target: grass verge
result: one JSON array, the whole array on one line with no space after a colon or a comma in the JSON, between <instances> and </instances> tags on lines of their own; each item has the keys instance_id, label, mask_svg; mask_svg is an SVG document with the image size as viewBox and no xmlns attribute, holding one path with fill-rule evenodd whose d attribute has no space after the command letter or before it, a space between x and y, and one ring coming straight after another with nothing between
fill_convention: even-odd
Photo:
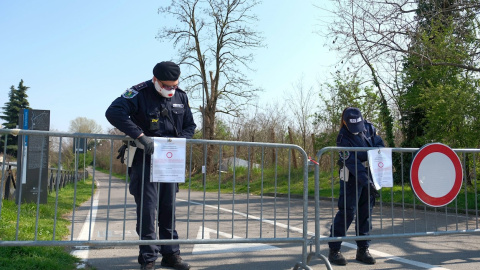
<instances>
[{"instance_id":1,"label":"grass verge","mask_svg":"<svg viewBox=\"0 0 480 270\"><path fill-rule=\"evenodd\" d=\"M92 181L91 177L83 181L77 181L77 184L71 184L67 185L58 192L58 200L55 192L48 194L47 203L39 205L38 212L38 223L37 220L37 207L36 203L25 203L21 204L19 218L17 223L18 209L18 205L13 201L4 200L0 217L0 241L34 241L36 236L36 240L43 241L61 240L70 235L69 228L71 222L63 217L67 215L75 208L79 206L91 197L92 187ZM71 255L68 249L63 247L39 246L40 247L28 246L17 246L15 247L0 247L0 269L5 270L23 269L52 270L66 270L75 269L79 259ZM18 222L18 235L16 234Z\"/></svg>"}]
</instances>

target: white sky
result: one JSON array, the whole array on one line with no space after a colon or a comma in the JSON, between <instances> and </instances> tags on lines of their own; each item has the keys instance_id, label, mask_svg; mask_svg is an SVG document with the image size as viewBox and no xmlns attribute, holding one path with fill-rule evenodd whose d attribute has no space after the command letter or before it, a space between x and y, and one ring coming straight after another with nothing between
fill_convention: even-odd
<instances>
[{"instance_id":1,"label":"white sky","mask_svg":"<svg viewBox=\"0 0 480 270\"><path fill-rule=\"evenodd\" d=\"M51 118L51 130L68 131L70 121L78 117L86 117L94 120L103 127L105 132L112 127L105 118L104 113L111 102L128 88L152 77L153 66L158 62L176 58L176 52L171 43L158 41L155 37L166 20L157 13L159 7L171 1L140 0L97 0L60 0L38 1L32 0L0 1L0 108L6 104L11 85L17 87L22 78L29 89L27 93L31 109L50 110ZM259 20L257 29L263 33L267 47L253 51L257 59L250 65L257 71L249 74L253 84L261 87L266 91L260 94L259 105L281 101L283 94L303 77L306 87L315 86L317 81L325 82L333 74L334 54L322 45L326 42L315 31L319 29L319 24L329 15L312 4L325 5L325 0L266 0L255 10Z\"/></svg>"}]
</instances>

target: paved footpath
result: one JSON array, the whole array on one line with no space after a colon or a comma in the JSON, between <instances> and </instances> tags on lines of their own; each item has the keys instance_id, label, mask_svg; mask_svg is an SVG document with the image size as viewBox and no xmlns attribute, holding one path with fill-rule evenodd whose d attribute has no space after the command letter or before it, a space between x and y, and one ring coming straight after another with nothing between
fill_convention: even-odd
<instances>
[{"instance_id":1,"label":"paved footpath","mask_svg":"<svg viewBox=\"0 0 480 270\"><path fill-rule=\"evenodd\" d=\"M480 234L471 234L469 235L454 235L430 237L406 238L390 240L380 240L372 241L371 250L372 255L377 258L377 265L365 265L355 261L355 243L344 242L342 251L349 262L346 266L331 266L335 269L353 269L357 270L378 269L424 269L447 270L480 270ZM93 224L91 239L105 240L106 235L108 239L117 240L125 234L125 240L137 239L135 228L135 206L132 196L125 191L125 182L118 179L110 179L107 174L96 171L95 176L98 186L94 199L78 209L75 214L74 239L84 239L88 237L89 225L89 217L92 213ZM297 244L228 244L180 245L183 259L192 265L192 269L224 270L243 269L253 270L260 269L271 270L292 269L301 258L301 247ZM86 266L100 270L127 269L140 269L137 262L138 246L114 246L106 247L78 249L71 252L86 262ZM203 203L203 192L192 192L188 194L186 190L181 190L177 197L177 230L181 238L186 238L185 234L189 234L188 238L194 238L193 234L205 238L210 232L216 238L216 229L202 227L202 222L194 223L190 221L188 229L184 218L187 212L187 200L189 194L191 202ZM308 265L313 269L327 269L321 259L313 258ZM314 231L314 224L312 218L308 225L309 231ZM322 245L321 253L326 255L328 251L326 245ZM190 211L203 211L200 206L198 210L191 207ZM234 209L242 213L240 204ZM267 225L262 226L257 229L265 231ZM313 207L308 207L313 210L309 217L314 217ZM157 269L170 269L161 267L158 262ZM116 203L109 206L108 201ZM301 227L300 223L293 225ZM226 234L224 229L220 234ZM94 211L90 211L92 204Z\"/></svg>"}]
</instances>

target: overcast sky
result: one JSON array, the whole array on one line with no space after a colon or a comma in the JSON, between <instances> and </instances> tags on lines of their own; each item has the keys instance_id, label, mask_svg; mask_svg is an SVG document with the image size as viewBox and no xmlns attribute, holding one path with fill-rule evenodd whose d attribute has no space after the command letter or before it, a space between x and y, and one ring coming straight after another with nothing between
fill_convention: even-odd
<instances>
[{"instance_id":1,"label":"overcast sky","mask_svg":"<svg viewBox=\"0 0 480 270\"><path fill-rule=\"evenodd\" d=\"M22 78L29 89L27 93L31 109L50 110L51 118L51 130L68 131L70 121L78 117L86 117L94 120L103 127L105 132L112 127L105 118L104 113L111 102L128 88L152 77L152 68L158 62L177 57L171 42L162 42L155 38L160 28L170 22L157 12L160 6L171 1L134 0L106 0L96 1L60 0L38 1L17 0L0 2L0 104L2 108L8 100L8 94L12 85L17 87ZM255 62L250 66L257 71L249 74L254 85L264 88L258 101L260 105L275 102L282 99L283 93L292 89L292 84L296 83L303 77L306 86L313 86L318 81L324 82L329 79L335 59L334 54L323 46L324 40L315 32L328 14L314 6L315 3L325 5L323 0L265 0L255 11L260 20L256 28L263 33L267 47L254 50Z\"/></svg>"}]
</instances>

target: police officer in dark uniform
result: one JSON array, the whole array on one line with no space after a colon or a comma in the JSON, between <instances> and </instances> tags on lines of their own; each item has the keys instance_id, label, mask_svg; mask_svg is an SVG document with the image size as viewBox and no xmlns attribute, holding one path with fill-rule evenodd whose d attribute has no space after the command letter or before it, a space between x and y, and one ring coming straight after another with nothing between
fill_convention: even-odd
<instances>
[{"instance_id":1,"label":"police officer in dark uniform","mask_svg":"<svg viewBox=\"0 0 480 270\"><path fill-rule=\"evenodd\" d=\"M341 237L346 235L346 232L353 221L358 207L358 219L355 227L357 235L363 236L369 235L370 227L370 217L374 205L377 192L372 182L369 170L364 164L368 159L367 152L359 151L355 156L355 152L342 152L339 159L340 171L340 190L338 202L338 210L330 230L330 237ZM380 136L377 135L375 127L369 122L363 119L363 116L358 108L348 107L343 111L341 127L337 139L337 146L342 147L384 147L384 143ZM358 240L357 245L356 261L357 260L367 264L375 264L375 260L370 254L368 249L370 240ZM331 263L339 265L346 265L347 261L340 252L341 242L329 242L330 249L328 258Z\"/></svg>"},{"instance_id":2,"label":"police officer in dark uniform","mask_svg":"<svg viewBox=\"0 0 480 270\"><path fill-rule=\"evenodd\" d=\"M141 143L135 152L132 165L129 171L130 178L129 191L134 196L136 204L137 220L136 230L143 240L156 240L155 220L158 219L159 239L178 239L178 235L175 229L175 211L175 198L178 191L178 184L172 183L158 183L150 182L150 163L154 148L154 143L150 137L165 137L192 138L196 127L186 93L178 88L178 80L180 73L180 67L174 63L166 61L155 65L152 79L138 84L125 91L122 95L113 101L106 112L106 117L111 124L127 135ZM140 245L138 261L141 265L141 269L155 269L155 262L160 251L162 257L161 265L181 269L190 269L190 265L181 259L179 245Z\"/></svg>"}]
</instances>

